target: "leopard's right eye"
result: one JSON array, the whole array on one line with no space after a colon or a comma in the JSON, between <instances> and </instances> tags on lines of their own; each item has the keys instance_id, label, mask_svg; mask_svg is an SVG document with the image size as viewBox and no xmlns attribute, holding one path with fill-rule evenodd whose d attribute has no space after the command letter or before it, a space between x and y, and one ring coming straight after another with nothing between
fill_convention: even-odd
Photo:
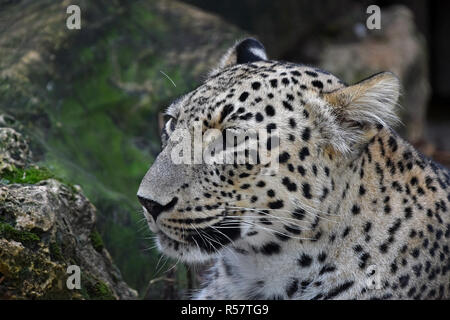
<instances>
[{"instance_id":1,"label":"leopard's right eye","mask_svg":"<svg viewBox=\"0 0 450 320\"><path fill-rule=\"evenodd\" d=\"M164 149L166 147L169 137L168 133L167 132L165 127L164 127L161 133L161 149Z\"/></svg>"},{"instance_id":2,"label":"leopard's right eye","mask_svg":"<svg viewBox=\"0 0 450 320\"><path fill-rule=\"evenodd\" d=\"M165 124L164 129L169 133L174 131L177 123L177 121L174 117L170 116L166 116L168 117L168 119Z\"/></svg>"},{"instance_id":3,"label":"leopard's right eye","mask_svg":"<svg viewBox=\"0 0 450 320\"><path fill-rule=\"evenodd\" d=\"M171 118L170 121L169 127L171 131L174 131L176 126L176 120L175 118Z\"/></svg>"},{"instance_id":4,"label":"leopard's right eye","mask_svg":"<svg viewBox=\"0 0 450 320\"><path fill-rule=\"evenodd\" d=\"M168 120L166 122L161 133L161 134L162 149L164 149L167 144L168 141L171 133L175 130L177 121L175 118L169 115L167 115Z\"/></svg>"}]
</instances>

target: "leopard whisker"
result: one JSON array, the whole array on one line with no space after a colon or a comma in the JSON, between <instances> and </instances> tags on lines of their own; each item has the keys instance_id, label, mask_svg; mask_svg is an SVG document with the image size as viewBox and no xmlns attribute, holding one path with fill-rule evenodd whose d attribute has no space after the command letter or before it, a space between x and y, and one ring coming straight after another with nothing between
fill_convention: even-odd
<instances>
[{"instance_id":1,"label":"leopard whisker","mask_svg":"<svg viewBox=\"0 0 450 320\"><path fill-rule=\"evenodd\" d=\"M282 220L288 221L292 221L294 225L300 222L305 222L294 218L284 217L275 216L261 210L251 208L239 207L229 207L232 208L239 208L241 209L227 210L228 211L241 211L239 210L246 211L254 211L272 218ZM261 217L259 216L255 216L259 218ZM250 216L245 216L248 217L252 217Z\"/></svg>"},{"instance_id":2,"label":"leopard whisker","mask_svg":"<svg viewBox=\"0 0 450 320\"><path fill-rule=\"evenodd\" d=\"M243 221L238 220L234 221L229 221L234 223L238 222L250 225L250 226L258 228L264 230L279 234L293 239L304 240L316 240L313 238L304 238L302 237L292 236L271 228L262 226L248 221ZM224 227L226 228L230 228L228 227L226 227L224 223ZM223 227L219 227L217 228L221 228Z\"/></svg>"}]
</instances>

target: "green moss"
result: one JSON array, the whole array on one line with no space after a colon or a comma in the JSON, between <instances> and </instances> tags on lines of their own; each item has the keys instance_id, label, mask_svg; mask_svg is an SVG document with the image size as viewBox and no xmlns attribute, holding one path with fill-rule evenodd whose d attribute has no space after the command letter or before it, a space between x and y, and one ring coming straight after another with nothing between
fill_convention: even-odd
<instances>
[{"instance_id":1,"label":"green moss","mask_svg":"<svg viewBox=\"0 0 450 320\"><path fill-rule=\"evenodd\" d=\"M56 175L50 170L46 167L31 167L24 169L14 167L11 171L6 171L2 173L0 177L0 183L9 184L17 183L24 184L35 184L41 181L49 179L55 179L67 186L73 194L78 192L74 185L70 183L64 179Z\"/></svg>"},{"instance_id":2,"label":"green moss","mask_svg":"<svg viewBox=\"0 0 450 320\"><path fill-rule=\"evenodd\" d=\"M61 251L61 249L57 242L51 242L49 245L51 259L53 260L60 261L64 261L64 257Z\"/></svg>"},{"instance_id":3,"label":"green moss","mask_svg":"<svg viewBox=\"0 0 450 320\"><path fill-rule=\"evenodd\" d=\"M102 281L97 279L88 273L82 273L82 282L81 287L82 287L80 292L83 298L87 300L116 300L113 294L107 285L107 284Z\"/></svg>"},{"instance_id":4,"label":"green moss","mask_svg":"<svg viewBox=\"0 0 450 320\"><path fill-rule=\"evenodd\" d=\"M8 183L21 183L34 184L43 180L48 180L46 179L54 178L54 174L52 173L45 167L41 168L29 167L31 168L23 169L15 168L11 171L7 171L1 174L1 179Z\"/></svg>"},{"instance_id":5,"label":"green moss","mask_svg":"<svg viewBox=\"0 0 450 320\"><path fill-rule=\"evenodd\" d=\"M115 300L114 296L107 285L103 282L102 281L98 281L94 286L92 291L90 295L91 299L96 300Z\"/></svg>"},{"instance_id":6,"label":"green moss","mask_svg":"<svg viewBox=\"0 0 450 320\"><path fill-rule=\"evenodd\" d=\"M8 240L14 240L20 242L26 246L34 245L36 244L41 240L39 236L34 233L26 231L21 231L16 229L12 226L11 225L6 223L0 222L0 237L2 237Z\"/></svg>"},{"instance_id":7,"label":"green moss","mask_svg":"<svg viewBox=\"0 0 450 320\"><path fill-rule=\"evenodd\" d=\"M104 246L103 240L102 240L101 236L97 230L95 230L91 232L90 237L91 243L96 251L99 252L100 252L103 250Z\"/></svg>"}]
</instances>

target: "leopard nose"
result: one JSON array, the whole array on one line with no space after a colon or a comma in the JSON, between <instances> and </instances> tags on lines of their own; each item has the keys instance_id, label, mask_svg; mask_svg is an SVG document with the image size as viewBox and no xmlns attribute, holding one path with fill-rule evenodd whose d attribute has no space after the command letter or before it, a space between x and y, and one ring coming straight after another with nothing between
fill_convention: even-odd
<instances>
[{"instance_id":1,"label":"leopard nose","mask_svg":"<svg viewBox=\"0 0 450 320\"><path fill-rule=\"evenodd\" d=\"M176 204L179 198L175 197L171 200L171 201L164 205L161 204L157 202L140 196L137 196L139 201L145 208L148 212L154 218L155 222L157 218L162 212L167 211L173 208Z\"/></svg>"}]
</instances>

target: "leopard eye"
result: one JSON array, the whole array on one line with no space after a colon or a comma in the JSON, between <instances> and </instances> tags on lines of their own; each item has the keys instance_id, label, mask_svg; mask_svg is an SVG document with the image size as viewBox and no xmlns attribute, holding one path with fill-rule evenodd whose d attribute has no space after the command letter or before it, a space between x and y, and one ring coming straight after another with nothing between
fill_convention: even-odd
<instances>
[{"instance_id":1,"label":"leopard eye","mask_svg":"<svg viewBox=\"0 0 450 320\"><path fill-rule=\"evenodd\" d=\"M169 127L171 131L174 131L176 126L176 120L177 119L173 118L171 120L170 118L170 123Z\"/></svg>"},{"instance_id":2,"label":"leopard eye","mask_svg":"<svg viewBox=\"0 0 450 320\"><path fill-rule=\"evenodd\" d=\"M167 118L168 118L164 127L168 133L171 132L173 132L175 130L177 122L177 119L173 117L168 115Z\"/></svg>"},{"instance_id":3,"label":"leopard eye","mask_svg":"<svg viewBox=\"0 0 450 320\"><path fill-rule=\"evenodd\" d=\"M161 133L161 150L163 150L167 145L167 141L168 143L169 136L167 132L165 127L164 127Z\"/></svg>"},{"instance_id":4,"label":"leopard eye","mask_svg":"<svg viewBox=\"0 0 450 320\"><path fill-rule=\"evenodd\" d=\"M176 118L173 117L169 115L165 115L166 119L167 119L161 133L161 146L163 150L167 144L168 141L171 133L175 130L177 122Z\"/></svg>"}]
</instances>

